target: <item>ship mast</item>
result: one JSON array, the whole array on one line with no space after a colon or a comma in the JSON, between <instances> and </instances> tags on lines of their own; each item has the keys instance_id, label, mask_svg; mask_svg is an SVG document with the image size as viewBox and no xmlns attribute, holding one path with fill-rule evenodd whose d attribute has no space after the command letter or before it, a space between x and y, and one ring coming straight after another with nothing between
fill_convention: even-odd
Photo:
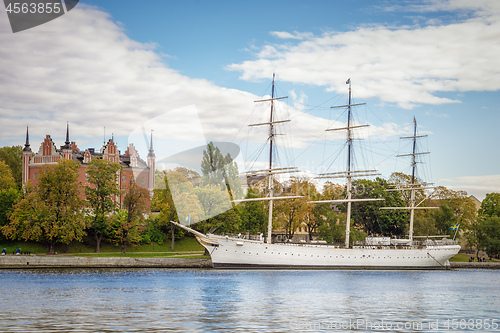
<instances>
[{"instance_id":1,"label":"ship mast","mask_svg":"<svg viewBox=\"0 0 500 333\"><path fill-rule=\"evenodd\" d=\"M269 244L271 243L272 229L273 204L274 191L273 188L273 175L271 171L273 163L272 159L273 155L274 128L273 119L274 104L275 80L275 74L273 73L272 87L271 96L270 117L269 126L269 141L270 145L269 154L269 170L270 170L268 178L268 187L270 200L269 201L268 223L267 234L267 243Z\"/></svg>"},{"instance_id":2,"label":"ship mast","mask_svg":"<svg viewBox=\"0 0 500 333\"><path fill-rule=\"evenodd\" d=\"M411 185L412 191L411 189L410 206L412 208L414 208L410 210L410 218L409 235L410 245L412 244L413 240L414 213L415 209L414 210L415 204L415 182L416 160L416 146L417 132L416 134L417 126L416 119L414 116L414 133L413 138L412 161L412 168Z\"/></svg>"},{"instance_id":3,"label":"ship mast","mask_svg":"<svg viewBox=\"0 0 500 333\"><path fill-rule=\"evenodd\" d=\"M379 209L386 209L399 210L401 209L410 210L410 217L409 232L408 237L410 246L413 245L414 221L414 216L415 210L420 209L437 209L440 207L418 207L423 201L416 205L416 190L423 190L426 183L421 184L417 184L416 179L416 175L417 155L429 154L429 152L417 152L417 139L422 138L428 135L417 135L417 122L415 116L413 122L414 123L413 136L402 137L399 139L412 139L412 153L406 154L397 155L397 157L402 157L411 156L411 160L412 172L410 182L410 184L399 184L402 188L394 190L410 190L410 200L409 207L383 207Z\"/></svg>"},{"instance_id":4,"label":"ship mast","mask_svg":"<svg viewBox=\"0 0 500 333\"><path fill-rule=\"evenodd\" d=\"M368 170L354 171L352 167L353 142L354 138L352 130L356 128L368 127L370 125L353 125L351 107L363 105L367 103L362 103L352 104L351 93L351 81L349 78L346 82L349 86L348 105L334 106L330 108L340 108L347 107L347 127L330 129L325 130L328 131L347 130L347 171L321 174L316 178L346 178L347 180L346 192L347 197L346 199L332 200L310 201L313 203L347 203L346 229L345 230L345 247L349 248L350 232L350 222L351 218L352 202L371 201L378 201L385 200L380 198L374 199L352 199L352 177L360 177L378 175L375 170Z\"/></svg>"},{"instance_id":5,"label":"ship mast","mask_svg":"<svg viewBox=\"0 0 500 333\"><path fill-rule=\"evenodd\" d=\"M272 90L270 99L258 100L254 102L270 102L270 115L269 122L263 123L252 124L248 126L256 126L269 125L269 131L268 139L269 143L269 169L259 170L246 172L246 174L257 175L259 174L268 177L268 196L264 198L258 198L235 200L232 202L257 201L261 201L268 200L269 202L268 224L267 229L267 243L271 245L272 239L272 228L273 206L274 200L283 199L288 199L301 198L304 196L290 196L274 197L274 175L282 173L299 172L295 167L273 168L273 154L275 134L274 124L289 122L292 120L274 120L274 101L286 98L288 96L280 97L275 97L275 75L273 72Z\"/></svg>"},{"instance_id":6,"label":"ship mast","mask_svg":"<svg viewBox=\"0 0 500 333\"><path fill-rule=\"evenodd\" d=\"M349 248L350 229L351 209L352 201L351 203L352 197L352 183L351 166L352 144L353 136L352 138L351 119L351 81L349 78L349 93L347 111L348 109L347 134L348 153L347 168L347 208L346 227L345 246Z\"/></svg>"}]
</instances>

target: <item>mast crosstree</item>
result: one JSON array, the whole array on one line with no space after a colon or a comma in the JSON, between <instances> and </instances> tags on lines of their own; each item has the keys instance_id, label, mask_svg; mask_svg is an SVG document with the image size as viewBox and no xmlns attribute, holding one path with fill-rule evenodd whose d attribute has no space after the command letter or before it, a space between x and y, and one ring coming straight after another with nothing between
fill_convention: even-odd
<instances>
[{"instance_id":1,"label":"mast crosstree","mask_svg":"<svg viewBox=\"0 0 500 333\"><path fill-rule=\"evenodd\" d=\"M412 153L408 154L401 154L396 157L402 157L411 156L412 160L411 164L412 166L412 170L411 181L409 185L404 185L399 189L393 189L396 190L410 190L410 203L409 207L383 207L379 209L392 210L410 210L409 240L409 244L412 245L413 244L414 222L414 214L415 210L420 209L437 209L440 207L418 207L423 201L416 205L416 190L420 190L424 189L423 186L427 185L427 183L419 184L416 183L416 167L417 163L416 156L420 155L429 154L429 152L416 152L416 143L419 138L427 137L427 135L417 135L417 122L414 116L414 125L413 136L401 137L400 139L413 139L412 148Z\"/></svg>"},{"instance_id":2,"label":"mast crosstree","mask_svg":"<svg viewBox=\"0 0 500 333\"><path fill-rule=\"evenodd\" d=\"M273 188L274 176L276 174L282 173L299 172L295 167L279 168L273 168L273 155L275 132L274 125L292 121L290 120L274 120L274 102L281 99L288 98L287 96L281 97L274 97L275 93L275 74L273 74L271 98L269 99L258 100L254 102L271 102L269 122L253 124L247 126L269 126L269 134L268 138L269 144L269 168L267 169L247 172L253 174L257 174L259 173L268 177L268 197L262 198L258 198L235 200L232 202L259 201L269 201L268 223L266 243L271 244L272 240L272 228L273 206L274 200L301 198L304 196L289 196L275 197Z\"/></svg>"},{"instance_id":3,"label":"mast crosstree","mask_svg":"<svg viewBox=\"0 0 500 333\"><path fill-rule=\"evenodd\" d=\"M370 125L352 125L352 115L351 108L357 106L364 105L367 103L361 103L351 104L351 81L349 78L346 82L349 86L348 105L334 106L330 108L342 108L347 107L347 127L328 129L325 131L330 131L347 130L347 144L348 148L347 157L347 171L320 174L318 178L347 178L347 185L346 189L347 195L347 199L331 200L311 201L311 203L347 203L347 208L345 242L345 247L349 248L350 229L351 209L352 202L369 201L379 201L386 200L381 198L365 199L352 199L352 177L361 177L379 175L375 170L353 170L352 162L353 148L353 142L354 138L352 129L367 127Z\"/></svg>"}]
</instances>

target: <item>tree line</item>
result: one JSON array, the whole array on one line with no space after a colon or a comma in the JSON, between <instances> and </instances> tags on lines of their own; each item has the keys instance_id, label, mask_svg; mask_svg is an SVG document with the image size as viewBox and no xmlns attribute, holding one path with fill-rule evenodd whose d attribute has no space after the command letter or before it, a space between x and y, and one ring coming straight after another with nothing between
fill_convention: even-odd
<instances>
[{"instance_id":1,"label":"tree line","mask_svg":"<svg viewBox=\"0 0 500 333\"><path fill-rule=\"evenodd\" d=\"M29 182L21 188L15 178L11 167L4 161L0 161L0 230L4 237L8 239L46 243L48 254L53 254L55 244L60 243L67 245L74 241L81 242L84 237L94 237L96 245L96 252L100 252L102 237L120 247L124 253L127 244L140 242L139 226L144 218L144 213L149 210L149 192L138 186L132 178L125 193L120 193L117 178L122 167L117 163L97 158L91 161L86 170L86 177L89 185L83 186L78 180L79 163L72 160L61 159L58 163L41 167L37 177L37 183L35 187ZM121 206L112 198L123 194L123 202Z\"/></svg>"},{"instance_id":2,"label":"tree line","mask_svg":"<svg viewBox=\"0 0 500 333\"><path fill-rule=\"evenodd\" d=\"M183 223L197 221L193 226L198 231L231 234L266 234L268 215L268 201L249 201L236 204L232 199L244 197L253 198L267 196L267 178L246 189L246 195L241 188L238 167L229 154L225 155L211 142L203 153L201 173L182 167L167 171L155 171L156 185L152 194L140 187L131 178L126 193L122 193L115 180L121 168L119 164L95 158L86 169L88 185L84 186L78 182L78 163L67 159L46 167L39 173L37 187L28 184L22 189L20 175L12 170L20 170L21 147L5 147L0 149L0 231L5 238L46 243L49 253L53 253L54 243L68 244L92 238L99 253L102 240L116 244L125 252L127 244L132 244L170 241L173 249L175 240L186 235L182 229L174 227L169 221L173 220ZM489 193L478 211L472 199L463 191L455 191L439 186L430 196L423 189L416 192L416 202L423 206L438 207L432 210L415 211L414 236L438 235L456 236L452 226L460 225L458 237L464 237L470 247L478 250L484 250L491 256L498 255L500 251L500 193ZM292 177L286 181L273 180L275 194L302 196L302 198L276 201L273 217L273 230L291 241L299 230L305 230L309 240L317 239L342 244L345 240L346 205L314 204L309 201L341 199L346 196L344 185L326 182L320 190L314 180L303 177ZM408 236L409 212L404 210L381 210L380 207L407 207L411 201L407 191L394 191L394 184L409 184L411 177L405 174L395 173L387 180L378 177L374 180L361 179L353 182L354 198L381 198L385 201L358 202L352 203L351 244L362 241L369 235L404 238ZM112 198L123 195L121 206Z\"/></svg>"}]
</instances>

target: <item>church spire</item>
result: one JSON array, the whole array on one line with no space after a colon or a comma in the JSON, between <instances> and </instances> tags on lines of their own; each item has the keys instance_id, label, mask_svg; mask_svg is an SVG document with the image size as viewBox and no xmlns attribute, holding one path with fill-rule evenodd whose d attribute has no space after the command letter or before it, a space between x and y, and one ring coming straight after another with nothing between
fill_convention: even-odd
<instances>
[{"instance_id":1,"label":"church spire","mask_svg":"<svg viewBox=\"0 0 500 333\"><path fill-rule=\"evenodd\" d=\"M149 170L148 184L148 188L150 192L151 194L155 186L155 179L156 161L156 157L154 153L153 147L153 143L152 130L151 132L151 136L150 143L149 152L147 156L147 162Z\"/></svg>"},{"instance_id":2,"label":"church spire","mask_svg":"<svg viewBox=\"0 0 500 333\"><path fill-rule=\"evenodd\" d=\"M31 160L32 151L31 150L29 142L29 134L28 127L27 125L26 136L26 140L25 145L23 149L22 160L22 183L24 187L24 184L28 181L29 173L29 164Z\"/></svg>"},{"instance_id":3,"label":"church spire","mask_svg":"<svg viewBox=\"0 0 500 333\"><path fill-rule=\"evenodd\" d=\"M27 125L26 136L26 140L25 145L23 151L31 151L29 140L29 134L28 127Z\"/></svg>"},{"instance_id":4,"label":"church spire","mask_svg":"<svg viewBox=\"0 0 500 333\"><path fill-rule=\"evenodd\" d=\"M72 145L69 139L69 123L67 123L66 136L65 146L61 146L61 149L63 154L63 158L68 159L72 159Z\"/></svg>"},{"instance_id":5,"label":"church spire","mask_svg":"<svg viewBox=\"0 0 500 333\"><path fill-rule=\"evenodd\" d=\"M67 122L66 138L65 145L66 143L66 147L69 147L71 142L69 140L69 123Z\"/></svg>"},{"instance_id":6,"label":"church spire","mask_svg":"<svg viewBox=\"0 0 500 333\"><path fill-rule=\"evenodd\" d=\"M153 147L153 143L152 130L151 132L150 147L148 156L153 156L153 157L155 156Z\"/></svg>"}]
</instances>

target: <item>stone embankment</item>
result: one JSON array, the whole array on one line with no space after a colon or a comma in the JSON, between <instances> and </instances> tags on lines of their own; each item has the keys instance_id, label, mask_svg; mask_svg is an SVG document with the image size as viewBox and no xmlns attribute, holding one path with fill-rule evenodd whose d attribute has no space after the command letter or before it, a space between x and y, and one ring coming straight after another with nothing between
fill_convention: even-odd
<instances>
[{"instance_id":1,"label":"stone embankment","mask_svg":"<svg viewBox=\"0 0 500 333\"><path fill-rule=\"evenodd\" d=\"M450 262L450 267L453 268L463 268L482 269L500 269L500 262Z\"/></svg>"},{"instance_id":2,"label":"stone embankment","mask_svg":"<svg viewBox=\"0 0 500 333\"><path fill-rule=\"evenodd\" d=\"M89 257L67 256L29 255L5 255L0 257L0 269L19 268L29 269L42 268L212 268L212 263L210 258L153 258L109 257ZM500 269L500 262L450 262L451 268L486 269Z\"/></svg>"},{"instance_id":3,"label":"stone embankment","mask_svg":"<svg viewBox=\"0 0 500 333\"><path fill-rule=\"evenodd\" d=\"M48 256L26 255L6 255L0 257L0 269L9 268L211 268L212 264L210 258L142 258L120 257L89 257L67 256Z\"/></svg>"}]
</instances>

